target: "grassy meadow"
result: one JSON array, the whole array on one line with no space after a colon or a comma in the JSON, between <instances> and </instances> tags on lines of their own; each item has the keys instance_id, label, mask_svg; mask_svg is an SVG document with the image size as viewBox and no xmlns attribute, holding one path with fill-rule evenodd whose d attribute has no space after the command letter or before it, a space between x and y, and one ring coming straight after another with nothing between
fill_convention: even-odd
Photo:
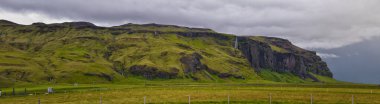
<instances>
[{"instance_id":1,"label":"grassy meadow","mask_svg":"<svg viewBox=\"0 0 380 104\"><path fill-rule=\"evenodd\" d=\"M312 98L313 104L351 104L353 95L355 104L380 104L380 87L375 85L353 84L323 84L319 83L309 84L296 84L274 83L263 84L261 83L206 83L177 83L148 82L144 83L124 84L79 84L76 86L69 84L43 85L22 85L15 87L15 96L12 95L12 88L2 88L3 91L0 100L0 104L36 104L40 98L40 104L54 104L58 103L69 104L98 104L102 101L102 104L144 104L144 97L146 98L145 102L148 104L188 104L189 98L190 97L191 104L227 104L229 99L230 104L269 104L271 99L271 104L311 104L311 96ZM53 87L55 92L54 94L46 94L47 88L49 87ZM27 88L27 94L25 94L25 88ZM4 96L4 92L6 92L6 96Z\"/></svg>"}]
</instances>

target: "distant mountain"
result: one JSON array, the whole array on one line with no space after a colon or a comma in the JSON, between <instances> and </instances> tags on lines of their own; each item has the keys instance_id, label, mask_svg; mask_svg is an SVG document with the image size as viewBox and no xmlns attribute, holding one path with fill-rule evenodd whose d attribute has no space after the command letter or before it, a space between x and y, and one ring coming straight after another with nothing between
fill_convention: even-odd
<instances>
[{"instance_id":1,"label":"distant mountain","mask_svg":"<svg viewBox=\"0 0 380 104\"><path fill-rule=\"evenodd\" d=\"M155 80L156 79L184 79L198 81L210 81L241 80L246 81L267 79L268 80L286 82L313 82L311 81L327 82L326 79L332 80L332 74L327 66L315 52L302 49L293 45L287 40L272 37L254 36L237 36L229 34L218 33L210 29L182 27L171 25L149 24L127 24L119 26L109 27L100 27L88 22L71 22L50 24L38 23L34 23L30 25L21 25L5 20L0 20L0 83L11 84L17 82L31 82L86 83L90 83L94 81L105 83L110 82L116 82L131 78Z\"/></svg>"},{"instance_id":2,"label":"distant mountain","mask_svg":"<svg viewBox=\"0 0 380 104\"><path fill-rule=\"evenodd\" d=\"M380 82L380 75L379 77L380 69L379 71L380 63L379 65L380 59L380 50L379 46L380 42L380 37L375 37L368 40L367 40L354 44L338 48L325 50L318 50L318 52L334 54L338 57L328 58L324 59L332 70L331 71L335 73L333 77L339 80L360 83L366 83L379 84Z\"/></svg>"}]
</instances>

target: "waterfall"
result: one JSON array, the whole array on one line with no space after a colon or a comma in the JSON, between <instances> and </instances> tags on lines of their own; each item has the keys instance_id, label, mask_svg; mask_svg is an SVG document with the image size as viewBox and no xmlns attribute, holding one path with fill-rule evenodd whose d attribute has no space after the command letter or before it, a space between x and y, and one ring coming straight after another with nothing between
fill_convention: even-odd
<instances>
[{"instance_id":1,"label":"waterfall","mask_svg":"<svg viewBox=\"0 0 380 104\"><path fill-rule=\"evenodd\" d=\"M238 40L236 35L235 42L235 46L234 46L237 50L238 46Z\"/></svg>"}]
</instances>

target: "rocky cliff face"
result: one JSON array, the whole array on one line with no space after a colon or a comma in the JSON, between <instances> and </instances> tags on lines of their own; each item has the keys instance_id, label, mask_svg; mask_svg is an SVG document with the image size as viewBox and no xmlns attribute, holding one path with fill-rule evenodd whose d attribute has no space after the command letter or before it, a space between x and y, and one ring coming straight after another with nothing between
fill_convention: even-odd
<instances>
[{"instance_id":1,"label":"rocky cliff face","mask_svg":"<svg viewBox=\"0 0 380 104\"><path fill-rule=\"evenodd\" d=\"M305 50L293 45L287 40L277 38L267 37L263 37L257 36L259 37L238 37L239 42L238 43L238 48L244 55L250 63L252 67L256 68L256 71L260 72L260 70L265 70L265 69L277 72L289 72L298 76L304 79L309 78L314 79L312 80L318 81L316 78L309 74L309 72L319 75L330 77L333 76L329 69L324 61L322 61L320 57L316 55L316 52Z\"/></svg>"},{"instance_id":2,"label":"rocky cliff face","mask_svg":"<svg viewBox=\"0 0 380 104\"><path fill-rule=\"evenodd\" d=\"M0 84L5 83L14 83L14 81L35 82L47 81L51 82L74 83L90 83L95 80L101 82L112 82L124 80L131 77L151 79L159 78L164 79L188 79L206 81L229 80L232 78L242 80L255 80L260 78L256 73L265 70L270 70L274 72L288 72L305 79L319 80L309 73L325 76L333 77L327 66L314 52L305 50L292 45L289 41L283 39L267 37L236 37L235 35L218 33L210 29L192 28L169 25L151 24L140 25L138 24L129 24L111 27L100 27L88 22L71 22L51 24L37 23L30 25L21 25L8 21L0 20Z\"/></svg>"}]
</instances>

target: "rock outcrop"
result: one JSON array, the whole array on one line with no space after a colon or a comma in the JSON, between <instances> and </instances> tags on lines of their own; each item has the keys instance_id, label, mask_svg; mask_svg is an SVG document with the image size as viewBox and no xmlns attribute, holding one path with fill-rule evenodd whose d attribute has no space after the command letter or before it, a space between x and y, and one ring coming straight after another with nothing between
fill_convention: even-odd
<instances>
[{"instance_id":1,"label":"rock outcrop","mask_svg":"<svg viewBox=\"0 0 380 104\"><path fill-rule=\"evenodd\" d=\"M135 75L142 76L148 79L161 78L169 79L171 78L175 78L177 75L179 71L178 69L174 68L170 68L170 71L167 72L159 70L158 68L153 67L145 65L133 65L135 66L131 66L130 69L131 74Z\"/></svg>"},{"instance_id":2,"label":"rock outcrop","mask_svg":"<svg viewBox=\"0 0 380 104\"><path fill-rule=\"evenodd\" d=\"M330 77L333 76L326 64L326 63L322 61L320 57L316 55L316 52L305 50L293 45L287 40L277 38L267 37L238 37L239 43L238 48L245 56L250 63L252 67L254 67L258 72L265 69L277 72L289 72L300 77L304 79L308 78L312 79L316 81L318 80L308 73L310 72L319 75Z\"/></svg>"},{"instance_id":3,"label":"rock outcrop","mask_svg":"<svg viewBox=\"0 0 380 104\"><path fill-rule=\"evenodd\" d=\"M184 67L184 73L187 74L195 73L201 70L204 70L208 67L204 65L203 65L200 60L202 57L201 55L197 53L193 53L193 54L186 55L181 58L180 59L180 60Z\"/></svg>"}]
</instances>

